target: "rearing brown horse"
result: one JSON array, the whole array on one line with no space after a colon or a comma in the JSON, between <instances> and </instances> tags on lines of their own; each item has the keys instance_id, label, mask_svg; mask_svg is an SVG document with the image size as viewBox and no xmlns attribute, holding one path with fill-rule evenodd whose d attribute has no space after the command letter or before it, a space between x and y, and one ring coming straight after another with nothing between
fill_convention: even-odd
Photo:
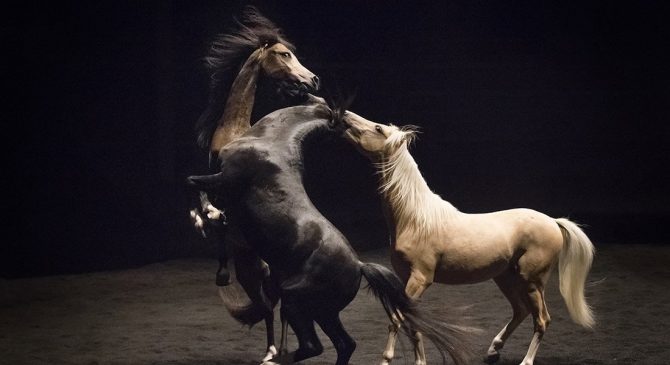
<instances>
[{"instance_id":1,"label":"rearing brown horse","mask_svg":"<svg viewBox=\"0 0 670 365\"><path fill-rule=\"evenodd\" d=\"M204 60L211 77L209 104L197 122L198 145L209 150L210 165L218 167L218 154L225 145L237 139L251 127L254 114L263 115L277 108L320 100L308 93L319 89L319 79L299 62L294 53L294 47L284 36L280 28L252 7L247 7L234 32L217 36ZM252 251L248 249L241 235L233 225L229 236L223 212L215 207L205 193L201 193L201 207L190 211L195 227L207 238L207 231L219 245L219 268L217 272L217 285L224 286L230 283L230 276L227 269L227 263L231 255L236 269L236 278L249 297L251 303L240 303L227 296L227 292L220 290L220 294L228 310L233 317L244 324L253 325L264 318L267 331L267 349L265 361L278 353L274 345L273 308L278 301L278 294L272 290L273 285L267 265ZM272 93L263 100L272 104L269 110L259 110L256 99L260 93ZM286 324L282 329L282 337L285 338Z\"/></svg>"}]
</instances>

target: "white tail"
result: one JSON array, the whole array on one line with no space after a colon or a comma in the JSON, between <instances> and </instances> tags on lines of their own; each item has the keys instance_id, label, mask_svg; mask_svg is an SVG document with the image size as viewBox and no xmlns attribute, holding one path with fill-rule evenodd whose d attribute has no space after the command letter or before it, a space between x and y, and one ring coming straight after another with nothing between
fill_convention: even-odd
<instances>
[{"instance_id":1,"label":"white tail","mask_svg":"<svg viewBox=\"0 0 670 365\"><path fill-rule=\"evenodd\" d=\"M584 291L585 281L591 267L595 251L595 247L587 236L576 224L565 218L560 218L555 220L562 230L564 237L564 246L559 256L559 273L560 291L563 297L571 317L575 323L587 328L592 328L595 323L593 312L585 300Z\"/></svg>"}]
</instances>

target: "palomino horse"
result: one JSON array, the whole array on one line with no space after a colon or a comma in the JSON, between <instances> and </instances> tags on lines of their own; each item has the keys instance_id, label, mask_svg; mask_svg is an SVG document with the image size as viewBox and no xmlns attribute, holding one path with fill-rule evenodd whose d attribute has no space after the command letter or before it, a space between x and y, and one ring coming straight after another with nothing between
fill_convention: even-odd
<instances>
[{"instance_id":1,"label":"palomino horse","mask_svg":"<svg viewBox=\"0 0 670 365\"><path fill-rule=\"evenodd\" d=\"M318 89L320 80L300 63L293 52L294 47L284 37L280 29L252 7L247 7L237 29L231 33L218 36L212 43L208 54L205 59L211 78L209 104L197 123L198 145L210 150L210 161L218 161L218 154L222 147L238 138L251 127L251 121L254 114L263 115L270 111L256 106L257 95L261 94L260 99L271 100L274 104L266 106L272 109L319 99L307 93ZM273 309L279 299L272 287L272 280L266 264L262 262L254 252L245 247L242 237L233 226L230 235L226 241L227 230L224 213L213 205L205 193L201 193L201 207L190 212L196 227L202 234L218 241L219 249L219 268L217 272L217 285L222 286L231 283L227 267L230 249L235 264L237 280L248 295L251 303L240 303L232 299L227 291L219 291L230 314L243 324L252 325L264 318L267 331L267 360L278 352L274 346ZM281 335L285 339L285 323Z\"/></svg>"},{"instance_id":2,"label":"palomino horse","mask_svg":"<svg viewBox=\"0 0 670 365\"><path fill-rule=\"evenodd\" d=\"M555 219L529 209L513 209L484 214L469 214L463 213L431 191L407 148L416 132L410 128L401 128L374 123L347 111L344 121L349 127L345 133L346 138L376 164L379 173L385 213L392 233L392 247L391 258L394 269L406 284L406 293L413 298L419 298L432 283L455 284L474 283L493 279L510 303L513 310L512 319L493 340L487 353L487 362L496 362L500 356L499 351L515 329L530 313L534 322L534 333L530 346L522 364L531 365L550 320L544 296L545 286L554 265L558 263L561 293L574 322L587 328L594 326L594 318L584 296L584 285L594 257L594 245L577 225L564 218ZM387 348L383 354L383 364L389 364L393 356L397 324L391 324ZM426 364L420 341L416 349L416 364Z\"/></svg>"},{"instance_id":3,"label":"palomino horse","mask_svg":"<svg viewBox=\"0 0 670 365\"><path fill-rule=\"evenodd\" d=\"M405 293L399 278L390 270L380 265L361 262L342 233L317 210L309 198L303 185L303 145L325 133L342 133L334 127L342 113L333 113L324 103L309 106L296 106L275 111L259 121L243 136L225 146L221 152L222 168L216 175L190 177L189 181L200 190L218 194L231 213L231 217L241 229L249 244L269 266L279 283L282 316L287 319L298 339L299 347L295 352L280 355L265 364L287 364L319 355L324 350L315 331L314 322L318 324L331 340L337 352L337 365L346 365L355 348L355 343L345 330L339 318L339 313L352 301L359 289L361 278L365 277L371 290L382 303L389 316L395 314L402 319L401 326L409 331L418 330L435 343L442 356L450 355L458 365L466 362L461 339L465 334L462 329L438 322L428 322Z\"/></svg>"}]
</instances>

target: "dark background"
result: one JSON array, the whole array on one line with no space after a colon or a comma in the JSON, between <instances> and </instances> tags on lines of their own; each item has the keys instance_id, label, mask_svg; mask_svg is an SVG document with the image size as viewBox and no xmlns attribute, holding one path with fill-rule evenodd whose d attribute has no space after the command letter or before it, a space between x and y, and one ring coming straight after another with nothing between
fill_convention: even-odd
<instances>
[{"instance_id":1,"label":"dark background","mask_svg":"<svg viewBox=\"0 0 670 365\"><path fill-rule=\"evenodd\" d=\"M329 82L358 93L350 109L374 121L420 125L422 132L412 152L431 188L463 211L472 213L519 207L533 208L554 216L568 216L583 224L597 246L613 243L670 243L670 194L668 174L670 166L668 16L663 1L596 2L470 1L445 2L265 1L258 7L286 31L304 65ZM206 154L195 146L194 124L207 102L207 78L201 60L213 35L227 30L233 17L246 2L226 1L64 1L5 11L2 71L5 87L4 141L11 159L4 175L6 196L2 276L13 277L124 268L173 258L195 256L214 257L212 248L192 231L187 214L192 198L183 181L187 175L206 172ZM348 235L359 251L387 245L386 228L381 218L373 167L350 146L337 139L325 141L308 152L306 184L318 208Z\"/></svg>"}]
</instances>

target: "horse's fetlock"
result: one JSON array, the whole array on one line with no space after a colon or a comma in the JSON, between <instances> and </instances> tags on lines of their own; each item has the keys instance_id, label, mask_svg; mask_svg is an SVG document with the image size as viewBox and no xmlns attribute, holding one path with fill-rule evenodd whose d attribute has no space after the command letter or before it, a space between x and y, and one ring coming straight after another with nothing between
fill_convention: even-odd
<instances>
[{"instance_id":1,"label":"horse's fetlock","mask_svg":"<svg viewBox=\"0 0 670 365\"><path fill-rule=\"evenodd\" d=\"M497 351L503 348L505 343L502 339L498 338L495 338L492 343L492 348Z\"/></svg>"},{"instance_id":2,"label":"horse's fetlock","mask_svg":"<svg viewBox=\"0 0 670 365\"><path fill-rule=\"evenodd\" d=\"M423 335L419 332L414 332L413 337L413 342L416 344L421 343L423 339Z\"/></svg>"},{"instance_id":3,"label":"horse's fetlock","mask_svg":"<svg viewBox=\"0 0 670 365\"><path fill-rule=\"evenodd\" d=\"M394 357L394 351L392 350L385 350L382 354L383 360L381 364L389 364L392 360Z\"/></svg>"}]
</instances>

